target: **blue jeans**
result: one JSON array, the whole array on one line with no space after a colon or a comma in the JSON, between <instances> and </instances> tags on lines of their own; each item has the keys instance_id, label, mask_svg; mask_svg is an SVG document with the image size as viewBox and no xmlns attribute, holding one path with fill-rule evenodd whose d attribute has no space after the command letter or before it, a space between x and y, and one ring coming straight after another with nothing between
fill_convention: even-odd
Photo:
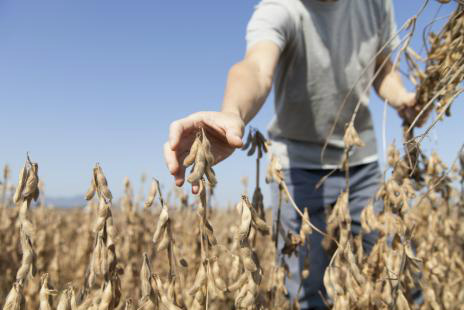
<instances>
[{"instance_id":1,"label":"blue jeans","mask_svg":"<svg viewBox=\"0 0 464 310\"><path fill-rule=\"evenodd\" d=\"M324 272L330 260L329 256L322 247L323 236L314 231L309 237L309 249L303 248L298 250L298 255L286 256L280 254L284 243L281 232L279 236L279 250L277 256L278 262L285 261L289 269L289 274L286 281L286 286L291 300L298 298L302 309L326 309L320 294L326 295L323 283ZM289 190L300 210L308 209L311 222L325 232L326 208L334 205L340 193L346 189L345 172L338 170L329 177L318 190L315 186L330 170L314 170L293 168L284 171L285 181ZM381 181L381 174L378 162L351 167L349 172L350 178L350 185L349 208L352 221L351 225L353 234L359 234L361 230L360 218L361 212L370 199L374 198ZM285 232L290 231L298 235L301 225L301 219L287 201L283 198L280 217L281 226ZM298 291L301 281L301 272L303 267L304 257L310 255L310 276L304 280L298 297ZM363 236L363 246L368 251L375 242L375 233ZM277 217L278 201L278 189L275 183L272 189L274 196L273 216L274 222ZM379 201L374 207L378 211L383 207Z\"/></svg>"}]
</instances>

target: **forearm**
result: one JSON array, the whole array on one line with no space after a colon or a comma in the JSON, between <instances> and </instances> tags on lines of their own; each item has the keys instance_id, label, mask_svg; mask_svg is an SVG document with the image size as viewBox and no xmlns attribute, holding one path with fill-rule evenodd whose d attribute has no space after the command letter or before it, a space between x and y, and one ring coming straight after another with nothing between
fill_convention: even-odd
<instances>
[{"instance_id":1,"label":"forearm","mask_svg":"<svg viewBox=\"0 0 464 310\"><path fill-rule=\"evenodd\" d=\"M243 61L233 66L229 72L221 111L238 115L244 122L246 124L257 114L264 102L272 86L272 78L265 77L261 74L258 66L250 61L244 60Z\"/></svg>"}]
</instances>

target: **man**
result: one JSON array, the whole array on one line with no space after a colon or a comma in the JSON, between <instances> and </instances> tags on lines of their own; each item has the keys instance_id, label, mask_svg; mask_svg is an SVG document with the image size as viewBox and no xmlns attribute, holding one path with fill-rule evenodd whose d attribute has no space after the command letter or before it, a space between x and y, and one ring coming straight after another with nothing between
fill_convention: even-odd
<instances>
[{"instance_id":1,"label":"man","mask_svg":"<svg viewBox=\"0 0 464 310\"><path fill-rule=\"evenodd\" d=\"M410 121L414 116L412 107L415 103L415 94L406 91L389 58L390 53L398 44L391 0L342 0L334 1L312 0L263 0L256 8L247 28L247 51L243 60L232 66L229 73L221 112L199 112L171 123L169 140L164 149L167 165L178 186L184 183L185 168L180 164L190 148L196 130L202 126L208 131L216 161L220 162L241 146L244 127L258 112L270 91L273 83L275 88L275 116L270 125L268 133L272 142L271 153L278 157L283 167L286 181L295 200L300 208L308 207L312 222L320 228L325 229L325 207L334 204L338 196L344 189L344 174L339 169L328 178L319 190L314 185L333 168L340 168L344 148L343 139L345 125L350 121L357 104L361 103L354 125L366 147L354 149L350 156L350 211L352 218L353 233L360 233L359 214L376 192L380 179L375 136L371 118L367 105L371 84L380 97L385 100L405 118ZM321 245L322 236L315 233L310 238L310 254L300 251L300 257L285 258L289 268L289 278L286 284L291 298L299 298L302 309L323 309L324 305L319 293L323 288L323 274L329 260ZM281 221L283 228L297 233L302 222L292 208L283 205ZM305 255L310 255L310 277L305 281L299 296L300 273ZM325 153L321 153L326 140L327 146Z\"/></svg>"}]
</instances>

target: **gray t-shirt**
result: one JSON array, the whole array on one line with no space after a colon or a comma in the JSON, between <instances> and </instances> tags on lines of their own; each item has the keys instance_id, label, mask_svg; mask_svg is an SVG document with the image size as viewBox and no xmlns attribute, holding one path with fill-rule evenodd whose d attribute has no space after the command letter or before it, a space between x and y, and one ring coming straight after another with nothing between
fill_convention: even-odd
<instances>
[{"instance_id":1,"label":"gray t-shirt","mask_svg":"<svg viewBox=\"0 0 464 310\"><path fill-rule=\"evenodd\" d=\"M335 1L303 0L262 0L257 6L247 28L247 50L256 43L262 41L272 41L280 47L281 54L275 75L274 85L276 114L267 130L272 142L271 152L278 156L283 168L331 169L340 166L344 147L343 140L345 124L349 122L357 103L362 102L355 121L355 127L366 147L354 149L350 157L350 165L357 165L377 161L376 140L368 104L370 90L368 85L374 74L375 61L371 61L385 44L387 51L394 49L398 44L391 0L341 0ZM354 88L345 105L336 124L335 131L328 137L331 127L335 124L337 111L352 87ZM322 159L321 150L327 138L328 146Z\"/></svg>"}]
</instances>

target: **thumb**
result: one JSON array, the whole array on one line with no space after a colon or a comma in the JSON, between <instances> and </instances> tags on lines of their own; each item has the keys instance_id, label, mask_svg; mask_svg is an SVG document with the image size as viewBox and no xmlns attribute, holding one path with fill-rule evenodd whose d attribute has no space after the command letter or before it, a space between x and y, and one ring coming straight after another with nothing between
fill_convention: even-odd
<instances>
[{"instance_id":1,"label":"thumb","mask_svg":"<svg viewBox=\"0 0 464 310\"><path fill-rule=\"evenodd\" d=\"M226 130L226 137L228 144L236 148L239 148L243 146L243 143L241 138L242 134L242 132L237 128L227 127Z\"/></svg>"}]
</instances>

